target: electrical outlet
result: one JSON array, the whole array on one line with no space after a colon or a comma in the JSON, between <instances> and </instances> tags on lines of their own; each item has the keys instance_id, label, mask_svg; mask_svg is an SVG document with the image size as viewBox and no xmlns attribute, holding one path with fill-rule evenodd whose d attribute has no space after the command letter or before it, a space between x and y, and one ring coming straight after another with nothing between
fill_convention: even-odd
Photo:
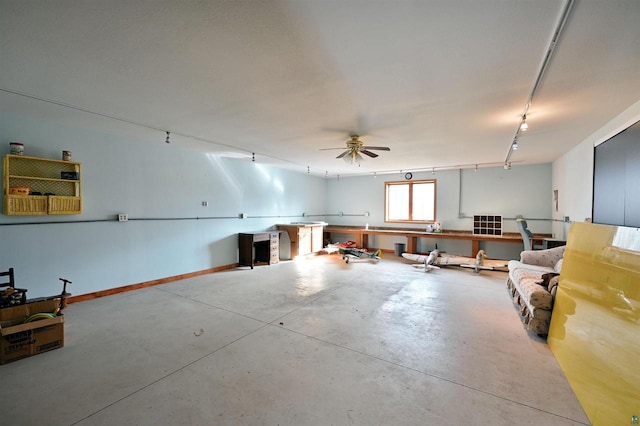
<instances>
[{"instance_id":1,"label":"electrical outlet","mask_svg":"<svg viewBox=\"0 0 640 426\"><path fill-rule=\"evenodd\" d=\"M306 217L306 213L303 212L302 215L302 217Z\"/></svg>"},{"instance_id":2,"label":"electrical outlet","mask_svg":"<svg viewBox=\"0 0 640 426\"><path fill-rule=\"evenodd\" d=\"M247 214L245 213L240 213L239 217L242 219L246 219L247 218Z\"/></svg>"},{"instance_id":3,"label":"electrical outlet","mask_svg":"<svg viewBox=\"0 0 640 426\"><path fill-rule=\"evenodd\" d=\"M364 213L365 218L366 217L369 217L370 213L368 211Z\"/></svg>"},{"instance_id":4,"label":"electrical outlet","mask_svg":"<svg viewBox=\"0 0 640 426\"><path fill-rule=\"evenodd\" d=\"M119 222L124 222L128 221L128 215L126 214L118 214L117 218Z\"/></svg>"},{"instance_id":5,"label":"electrical outlet","mask_svg":"<svg viewBox=\"0 0 640 426\"><path fill-rule=\"evenodd\" d=\"M569 223L570 221L570 217L568 216L564 216L564 222Z\"/></svg>"},{"instance_id":6,"label":"electrical outlet","mask_svg":"<svg viewBox=\"0 0 640 426\"><path fill-rule=\"evenodd\" d=\"M208 201L202 201L202 205L203 207L207 207L208 205Z\"/></svg>"}]
</instances>

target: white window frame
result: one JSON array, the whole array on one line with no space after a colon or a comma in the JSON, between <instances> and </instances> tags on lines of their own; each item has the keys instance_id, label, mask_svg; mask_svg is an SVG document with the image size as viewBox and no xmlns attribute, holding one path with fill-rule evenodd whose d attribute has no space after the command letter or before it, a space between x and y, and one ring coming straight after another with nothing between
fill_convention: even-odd
<instances>
[{"instance_id":1,"label":"white window frame","mask_svg":"<svg viewBox=\"0 0 640 426\"><path fill-rule=\"evenodd\" d=\"M391 181L385 182L384 204L384 218L385 222L394 223L418 223L422 224L427 223L427 224L436 222L437 179L426 179L425 180L407 181ZM433 210L432 219L426 220L413 220L413 186L417 184L433 184ZM392 186L403 186L403 185L408 187L409 191L408 206L408 219L389 219L389 212L390 208L389 203L389 191Z\"/></svg>"}]
</instances>

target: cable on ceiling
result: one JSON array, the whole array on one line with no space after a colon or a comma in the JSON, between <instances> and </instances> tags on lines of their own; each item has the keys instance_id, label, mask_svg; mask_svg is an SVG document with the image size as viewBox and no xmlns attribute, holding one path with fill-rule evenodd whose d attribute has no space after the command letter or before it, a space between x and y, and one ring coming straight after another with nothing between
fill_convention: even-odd
<instances>
[{"instance_id":1,"label":"cable on ceiling","mask_svg":"<svg viewBox=\"0 0 640 426\"><path fill-rule=\"evenodd\" d=\"M165 135L164 143L171 144L170 136L177 136L213 144L219 146L250 154L254 163L256 153L228 144L176 131L171 132L156 126L138 122L107 114L90 110L85 108L70 104L14 90L4 88L0 88L0 92L3 92L66 108L100 117L105 118L135 126L161 132ZM300 166L301 168L306 167L302 164L285 159L261 154L260 155L265 158L269 158L293 165Z\"/></svg>"},{"instance_id":2,"label":"cable on ceiling","mask_svg":"<svg viewBox=\"0 0 640 426\"><path fill-rule=\"evenodd\" d=\"M526 102L514 137L511 143L506 157L504 163L505 169L510 168L510 158L513 153L518 147L518 140L522 131L527 129L526 120L527 114L535 94L550 63L551 59L567 20L573 7L575 0L567 0L562 11L559 21L554 32L550 43L546 51L543 61Z\"/></svg>"}]
</instances>

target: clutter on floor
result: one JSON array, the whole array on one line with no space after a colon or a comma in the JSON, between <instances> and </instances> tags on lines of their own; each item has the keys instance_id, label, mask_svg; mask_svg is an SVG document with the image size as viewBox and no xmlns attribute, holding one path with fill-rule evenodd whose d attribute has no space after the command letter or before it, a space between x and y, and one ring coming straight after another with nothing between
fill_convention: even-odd
<instances>
[{"instance_id":1,"label":"clutter on floor","mask_svg":"<svg viewBox=\"0 0 640 426\"><path fill-rule=\"evenodd\" d=\"M30 300L26 299L26 289L16 288L13 267L5 272L0 272L0 277L7 276L9 281L5 283L0 283L0 364L4 364L62 347L64 343L64 317L62 311L66 307L65 298L70 295L66 290L66 285L72 283L68 280L60 278L63 283L63 292L58 295Z\"/></svg>"},{"instance_id":2,"label":"clutter on floor","mask_svg":"<svg viewBox=\"0 0 640 426\"><path fill-rule=\"evenodd\" d=\"M0 277L6 276L8 280L6 283L0 283L0 304L0 308L9 307L26 303L26 289L16 288L13 267L6 271L0 272Z\"/></svg>"},{"instance_id":3,"label":"clutter on floor","mask_svg":"<svg viewBox=\"0 0 640 426\"><path fill-rule=\"evenodd\" d=\"M319 253L322 253L331 254L339 252L340 249L349 248L356 248L356 242L352 241L348 241L341 243L339 242L326 244L328 245L322 249Z\"/></svg>"}]
</instances>

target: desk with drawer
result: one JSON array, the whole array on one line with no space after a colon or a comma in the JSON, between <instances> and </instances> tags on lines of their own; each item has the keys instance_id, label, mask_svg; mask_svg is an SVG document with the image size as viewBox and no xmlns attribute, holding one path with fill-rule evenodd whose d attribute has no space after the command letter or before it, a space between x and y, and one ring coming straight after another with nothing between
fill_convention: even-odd
<instances>
[{"instance_id":1,"label":"desk with drawer","mask_svg":"<svg viewBox=\"0 0 640 426\"><path fill-rule=\"evenodd\" d=\"M263 231L259 232L239 233L239 266L249 266L253 269L256 262L264 262L268 264L274 264L279 262L279 231Z\"/></svg>"}]
</instances>

